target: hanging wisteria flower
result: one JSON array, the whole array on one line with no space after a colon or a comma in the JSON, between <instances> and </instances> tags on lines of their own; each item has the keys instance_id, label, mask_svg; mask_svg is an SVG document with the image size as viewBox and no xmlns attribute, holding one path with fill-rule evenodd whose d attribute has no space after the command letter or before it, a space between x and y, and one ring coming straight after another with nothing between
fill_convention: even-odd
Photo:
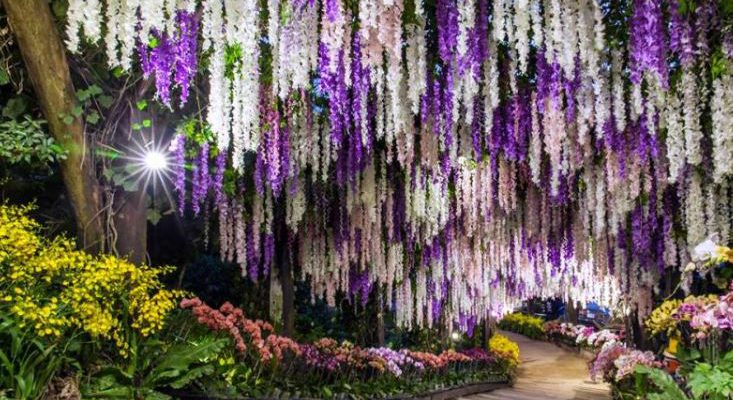
<instances>
[{"instance_id":1,"label":"hanging wisteria flower","mask_svg":"<svg viewBox=\"0 0 733 400\"><path fill-rule=\"evenodd\" d=\"M637 85L641 84L644 73L648 72L656 75L659 85L665 89L668 85L668 79L669 71L667 63L667 40L664 28L664 20L661 7L661 2L654 0L633 0L633 15L630 23L629 56L630 80Z\"/></svg>"},{"instance_id":2,"label":"hanging wisteria flower","mask_svg":"<svg viewBox=\"0 0 733 400\"><path fill-rule=\"evenodd\" d=\"M726 74L715 80L713 84L713 94L711 102L713 136L713 154L714 168L713 177L716 183L720 184L728 176L733 175L733 74Z\"/></svg>"},{"instance_id":3,"label":"hanging wisteria flower","mask_svg":"<svg viewBox=\"0 0 733 400\"><path fill-rule=\"evenodd\" d=\"M193 172L191 200L194 215L198 215L201 210L201 206L205 202L210 185L209 149L209 145L208 142L204 142L200 147L198 156L196 160Z\"/></svg>"}]
</instances>

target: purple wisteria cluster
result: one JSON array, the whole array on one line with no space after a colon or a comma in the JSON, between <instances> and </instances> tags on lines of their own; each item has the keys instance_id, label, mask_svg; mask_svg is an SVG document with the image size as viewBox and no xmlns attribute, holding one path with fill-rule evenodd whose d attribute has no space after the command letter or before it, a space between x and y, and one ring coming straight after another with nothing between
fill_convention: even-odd
<instances>
[{"instance_id":1,"label":"purple wisteria cluster","mask_svg":"<svg viewBox=\"0 0 733 400\"><path fill-rule=\"evenodd\" d=\"M211 170L212 166L211 159L212 149L208 142L198 145L187 139L185 134L179 133L172 140L169 149L173 155L172 171L173 175L173 184L177 197L178 210L181 215L185 213L187 201L187 187L190 187L190 203L194 216L198 215L206 207L209 194L213 193L217 205L221 205L225 201L224 184L224 176L228 155L227 151L218 151L213 166L215 171L212 177ZM197 152L193 159L187 159L187 146ZM186 183L190 175L190 184Z\"/></svg>"},{"instance_id":2,"label":"purple wisteria cluster","mask_svg":"<svg viewBox=\"0 0 733 400\"><path fill-rule=\"evenodd\" d=\"M197 36L199 24L194 13L179 10L175 16L176 28L174 33L153 31L151 40L146 43L142 42L137 46L144 78L155 76L156 96L164 105L171 107L171 85L180 89L180 105L185 104L188 98L190 86L197 72Z\"/></svg>"},{"instance_id":3,"label":"purple wisteria cluster","mask_svg":"<svg viewBox=\"0 0 733 400\"><path fill-rule=\"evenodd\" d=\"M274 197L278 198L288 184L288 180L298 171L291 170L290 141L290 126L286 123L289 115L281 115L280 111L263 99L260 107L260 111L263 135L256 157L253 175L256 189L260 195L264 195L267 186L271 189ZM286 112L293 108L286 107Z\"/></svg>"},{"instance_id":4,"label":"purple wisteria cluster","mask_svg":"<svg viewBox=\"0 0 733 400\"><path fill-rule=\"evenodd\" d=\"M199 149L199 154L196 160L193 170L193 174L191 198L192 208L195 216L200 213L202 204L206 199L207 194L210 188L211 179L210 178L210 169L209 164L210 148L208 142L204 142Z\"/></svg>"},{"instance_id":5,"label":"purple wisteria cluster","mask_svg":"<svg viewBox=\"0 0 733 400\"><path fill-rule=\"evenodd\" d=\"M666 88L669 83L669 69L667 61L668 40L664 26L664 19L662 11L662 2L654 0L635 0L632 19L630 23L630 52L629 56L630 66L630 79L635 84L640 84L645 72L655 73L660 86Z\"/></svg>"}]
</instances>

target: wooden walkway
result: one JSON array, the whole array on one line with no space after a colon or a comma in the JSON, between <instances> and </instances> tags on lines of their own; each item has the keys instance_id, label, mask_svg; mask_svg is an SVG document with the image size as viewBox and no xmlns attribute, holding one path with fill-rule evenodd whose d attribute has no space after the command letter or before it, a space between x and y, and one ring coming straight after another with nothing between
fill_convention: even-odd
<instances>
[{"instance_id":1,"label":"wooden walkway","mask_svg":"<svg viewBox=\"0 0 733 400\"><path fill-rule=\"evenodd\" d=\"M610 390L607 385L602 383L593 383L589 378L586 360L576 354L560 348L550 343L531 340L523 336L507 332L500 332L519 344L521 361L516 382L513 387L482 394L458 398L462 400L602 400L611 400Z\"/></svg>"}]
</instances>

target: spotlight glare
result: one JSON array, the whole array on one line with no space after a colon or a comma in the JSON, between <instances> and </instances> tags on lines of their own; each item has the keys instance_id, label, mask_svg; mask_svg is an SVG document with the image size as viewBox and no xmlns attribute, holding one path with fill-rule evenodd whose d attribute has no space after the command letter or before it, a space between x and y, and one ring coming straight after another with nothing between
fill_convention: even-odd
<instances>
[{"instance_id":1,"label":"spotlight glare","mask_svg":"<svg viewBox=\"0 0 733 400\"><path fill-rule=\"evenodd\" d=\"M168 165L168 161L165 155L157 150L152 150L145 153L143 162L146 169L153 171L161 171L167 169Z\"/></svg>"}]
</instances>

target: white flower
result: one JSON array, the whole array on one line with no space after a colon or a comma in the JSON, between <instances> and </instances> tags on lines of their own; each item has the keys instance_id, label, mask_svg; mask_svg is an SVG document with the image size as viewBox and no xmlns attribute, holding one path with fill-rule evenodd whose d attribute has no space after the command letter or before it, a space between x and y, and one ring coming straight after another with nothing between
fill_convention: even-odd
<instances>
[{"instance_id":1,"label":"white flower","mask_svg":"<svg viewBox=\"0 0 733 400\"><path fill-rule=\"evenodd\" d=\"M566 77L574 76L575 64L575 59L579 49L578 38L578 34L576 28L578 19L576 3L572 2L568 2L562 6L562 15L559 30L561 36L556 43L560 45L561 49L561 53L559 60L561 66Z\"/></svg>"},{"instance_id":2,"label":"white flower","mask_svg":"<svg viewBox=\"0 0 733 400\"><path fill-rule=\"evenodd\" d=\"M506 0L496 0L493 4L493 36L494 40L498 42L502 42L506 40L507 36L507 27L508 23L507 10Z\"/></svg>"},{"instance_id":3,"label":"white flower","mask_svg":"<svg viewBox=\"0 0 733 400\"><path fill-rule=\"evenodd\" d=\"M700 243L705 239L706 233L704 206L704 196L701 178L698 173L692 172L690 175L685 201L686 210L685 211L685 219L687 230L687 244Z\"/></svg>"},{"instance_id":4,"label":"white flower","mask_svg":"<svg viewBox=\"0 0 733 400\"><path fill-rule=\"evenodd\" d=\"M519 68L519 69L522 74L526 73L528 65L529 45L530 15L529 0L516 0L514 4L515 12L514 11L515 43Z\"/></svg>"},{"instance_id":5,"label":"white flower","mask_svg":"<svg viewBox=\"0 0 733 400\"><path fill-rule=\"evenodd\" d=\"M717 246L712 239L709 238L695 246L691 255L694 261L706 261L716 256L716 252Z\"/></svg>"},{"instance_id":6,"label":"white flower","mask_svg":"<svg viewBox=\"0 0 733 400\"><path fill-rule=\"evenodd\" d=\"M542 140L540 136L540 131L539 118L536 103L536 93L532 93L531 102L531 114L532 128L530 142L529 162L532 180L536 185L541 186L541 172L542 150Z\"/></svg>"},{"instance_id":7,"label":"white flower","mask_svg":"<svg viewBox=\"0 0 733 400\"><path fill-rule=\"evenodd\" d=\"M538 48L542 47L543 43L543 33L541 10L541 0L531 0L530 11L530 17L532 25L533 40L535 44Z\"/></svg>"},{"instance_id":8,"label":"white flower","mask_svg":"<svg viewBox=\"0 0 733 400\"><path fill-rule=\"evenodd\" d=\"M711 102L712 124L713 153L714 167L713 176L715 183L720 184L724 181L725 177L733 174L733 75L727 74L715 80L713 94Z\"/></svg>"},{"instance_id":9,"label":"white flower","mask_svg":"<svg viewBox=\"0 0 733 400\"><path fill-rule=\"evenodd\" d=\"M699 165L702 161L701 145L700 143L703 136L700 120L701 108L703 100L699 97L698 88L697 77L694 71L690 67L683 70L681 83L682 87L682 108L684 119L685 145L685 151L687 162L691 165Z\"/></svg>"},{"instance_id":10,"label":"white flower","mask_svg":"<svg viewBox=\"0 0 733 400\"><path fill-rule=\"evenodd\" d=\"M669 182L672 183L676 182L685 164L685 142L683 122L681 116L681 105L677 94L671 94L668 99L667 107L665 111L665 115L667 128L667 138L666 142L667 152L667 157L669 164Z\"/></svg>"},{"instance_id":11,"label":"white flower","mask_svg":"<svg viewBox=\"0 0 733 400\"><path fill-rule=\"evenodd\" d=\"M308 87L310 83L310 73L317 65L318 37L318 20L317 7L306 5L302 8L294 11L294 15L287 19L286 23L277 30L279 35L277 50L278 54L278 62L272 66L277 75L277 86L279 90L279 97L284 100L292 90L300 90Z\"/></svg>"},{"instance_id":12,"label":"white flower","mask_svg":"<svg viewBox=\"0 0 733 400\"><path fill-rule=\"evenodd\" d=\"M623 58L620 50L614 50L612 53L612 71L613 93L613 113L615 120L616 128L619 132L623 132L626 126L626 102L624 90L623 63Z\"/></svg>"},{"instance_id":13,"label":"white flower","mask_svg":"<svg viewBox=\"0 0 733 400\"><path fill-rule=\"evenodd\" d=\"M420 111L420 102L421 96L425 93L427 81L427 72L425 32L424 22L421 21L419 24L408 27L407 32L406 64L408 75L408 96L413 115L417 115Z\"/></svg>"}]
</instances>

